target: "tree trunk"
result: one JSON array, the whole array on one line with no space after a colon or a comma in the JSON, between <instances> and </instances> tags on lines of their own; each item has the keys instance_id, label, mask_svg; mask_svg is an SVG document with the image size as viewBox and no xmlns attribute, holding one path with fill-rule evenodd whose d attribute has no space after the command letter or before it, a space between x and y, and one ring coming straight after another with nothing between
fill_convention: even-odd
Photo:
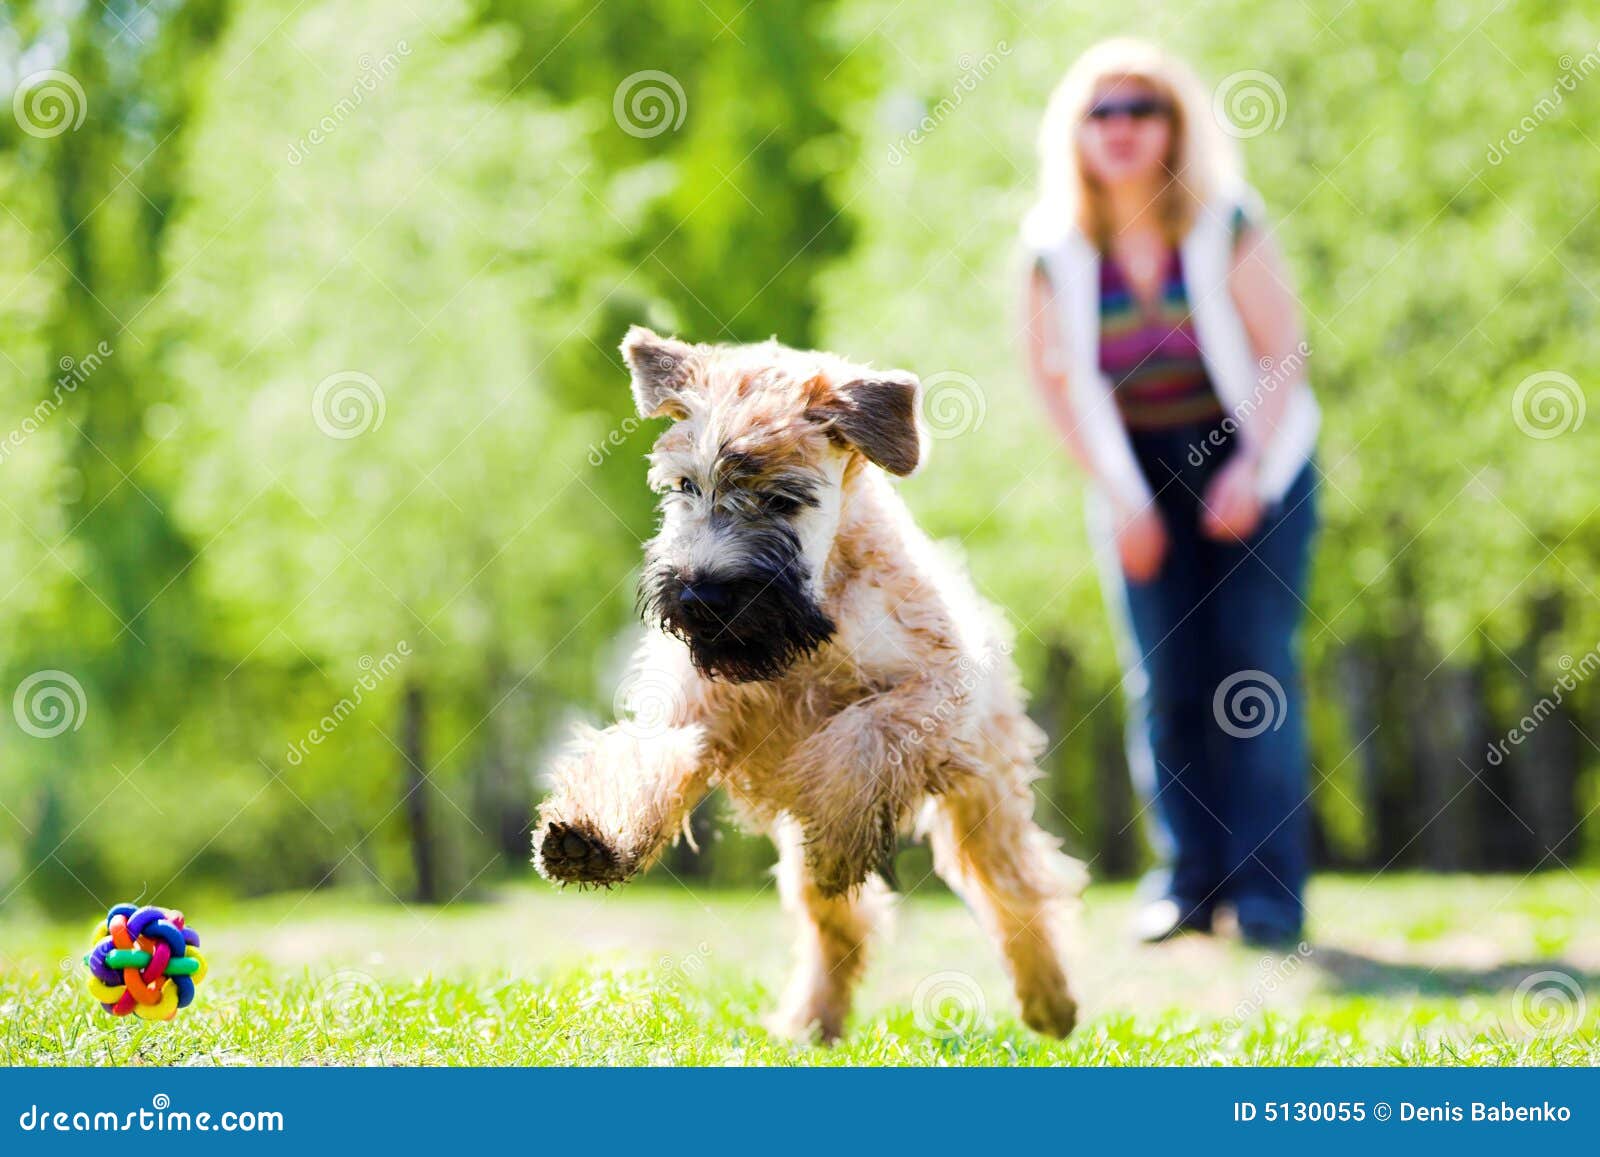
<instances>
[{"instance_id":1,"label":"tree trunk","mask_svg":"<svg viewBox=\"0 0 1600 1157\"><path fill-rule=\"evenodd\" d=\"M441 899L434 836L432 829L430 801L431 788L426 774L426 700L424 691L416 683L408 683L402 697L400 726L405 792L403 799L408 823L417 901L436 904Z\"/></svg>"},{"instance_id":2,"label":"tree trunk","mask_svg":"<svg viewBox=\"0 0 1600 1157\"><path fill-rule=\"evenodd\" d=\"M1360 810L1365 819L1363 864L1368 867L1384 867L1397 854L1410 834L1405 821L1409 808L1401 774L1395 774L1396 764L1403 773L1405 756L1391 740L1393 721L1383 709L1391 690L1385 669L1383 643L1359 639L1341 653L1338 660L1339 678L1351 735L1358 741L1365 737L1354 757L1358 761Z\"/></svg>"},{"instance_id":3,"label":"tree trunk","mask_svg":"<svg viewBox=\"0 0 1600 1157\"><path fill-rule=\"evenodd\" d=\"M530 860L530 841L534 811L533 788L524 763L514 753L528 750L519 733L524 729L514 722L525 717L505 691L508 682L504 657L494 652L487 662L485 692L490 711L484 726L485 748L474 781L473 806L476 822L487 832L494 849L509 867L526 866Z\"/></svg>"},{"instance_id":4,"label":"tree trunk","mask_svg":"<svg viewBox=\"0 0 1600 1157\"><path fill-rule=\"evenodd\" d=\"M1478 693L1473 673L1450 664L1439 668L1419 686L1416 698L1416 766L1421 823L1415 848L1426 868L1438 871L1460 871L1480 866L1476 816L1478 797L1473 774L1481 764L1481 752L1472 751Z\"/></svg>"},{"instance_id":5,"label":"tree trunk","mask_svg":"<svg viewBox=\"0 0 1600 1157\"><path fill-rule=\"evenodd\" d=\"M1560 867L1576 849L1575 831L1579 824L1577 797L1581 753L1571 693L1559 683L1564 676L1571 683L1582 675L1572 673L1581 655L1559 650L1565 614L1559 595L1548 595L1535 601L1529 637L1519 653L1518 664L1526 674L1521 681L1521 709L1536 726L1527 730L1519 717L1514 723L1526 734L1521 744L1512 748L1507 763L1512 770L1504 799L1516 818L1501 811L1502 818L1526 841L1527 853L1523 869ZM1561 651L1556 664L1542 661L1551 651Z\"/></svg>"},{"instance_id":6,"label":"tree trunk","mask_svg":"<svg viewBox=\"0 0 1600 1157\"><path fill-rule=\"evenodd\" d=\"M1365 657L1363 645L1359 642L1339 649L1333 657L1333 677L1350 742L1360 744L1348 757L1354 764L1357 807L1362 818L1360 849L1347 857L1350 867L1371 865L1376 834L1370 806L1380 779L1377 750L1370 741L1362 742L1377 724L1370 695L1370 664Z\"/></svg>"},{"instance_id":7,"label":"tree trunk","mask_svg":"<svg viewBox=\"0 0 1600 1157\"><path fill-rule=\"evenodd\" d=\"M1053 640L1046 645L1041 685L1033 698L1032 717L1046 733L1054 749L1043 767L1046 793L1057 814L1040 813L1046 825L1066 835L1071 852L1087 856L1096 878L1123 878L1137 870L1140 853L1136 826L1129 821L1134 811L1117 714L1108 704L1089 719L1079 717L1083 702L1098 700L1099 696L1082 694L1081 666L1070 648Z\"/></svg>"},{"instance_id":8,"label":"tree trunk","mask_svg":"<svg viewBox=\"0 0 1600 1157\"><path fill-rule=\"evenodd\" d=\"M1124 879L1136 875L1140 869L1141 850L1126 752L1126 728L1122 710L1109 711L1109 703L1096 713L1091 727L1093 768L1096 803L1098 874L1111 879Z\"/></svg>"}]
</instances>

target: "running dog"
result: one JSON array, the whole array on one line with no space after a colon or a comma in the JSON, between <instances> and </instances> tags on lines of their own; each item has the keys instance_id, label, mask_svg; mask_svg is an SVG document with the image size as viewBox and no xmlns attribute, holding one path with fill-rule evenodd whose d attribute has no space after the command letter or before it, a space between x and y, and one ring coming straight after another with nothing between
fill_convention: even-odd
<instances>
[{"instance_id":1,"label":"running dog","mask_svg":"<svg viewBox=\"0 0 1600 1157\"><path fill-rule=\"evenodd\" d=\"M621 345L639 415L671 420L650 454L649 484L662 495L660 532L647 546L639 603L651 627L626 677L619 721L603 730L584 729L555 767L534 837L535 863L551 881L610 886L644 871L685 825L690 811L712 786L723 786L745 821L771 834L780 851L780 892L800 923L799 962L773 1027L788 1035L836 1040L843 1030L873 924L886 906L897 837L910 832L931 837L937 871L975 910L1005 958L1027 1025L1057 1037L1070 1033L1077 1017L1061 953L1066 904L1077 895L1082 871L1033 820L1031 789L1045 737L1026 716L1004 621L914 523L889 476L911 474L923 457L918 380L909 372L872 370L828 353L793 350L774 341L751 345L689 344L634 326Z\"/></svg>"}]
</instances>

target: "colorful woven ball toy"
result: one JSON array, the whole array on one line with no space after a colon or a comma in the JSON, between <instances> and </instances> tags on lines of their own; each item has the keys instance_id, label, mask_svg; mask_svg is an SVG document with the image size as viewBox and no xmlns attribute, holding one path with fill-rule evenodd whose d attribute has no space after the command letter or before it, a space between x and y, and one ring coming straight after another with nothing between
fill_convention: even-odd
<instances>
[{"instance_id":1,"label":"colorful woven ball toy","mask_svg":"<svg viewBox=\"0 0 1600 1157\"><path fill-rule=\"evenodd\" d=\"M194 1000L196 984L206 976L206 963L199 950L199 934L186 927L182 912L151 906L138 907L126 903L113 906L94 934L95 944L83 960L89 971L88 991L108 1012L121 1017L133 1012L146 1020L169 1020Z\"/></svg>"}]
</instances>

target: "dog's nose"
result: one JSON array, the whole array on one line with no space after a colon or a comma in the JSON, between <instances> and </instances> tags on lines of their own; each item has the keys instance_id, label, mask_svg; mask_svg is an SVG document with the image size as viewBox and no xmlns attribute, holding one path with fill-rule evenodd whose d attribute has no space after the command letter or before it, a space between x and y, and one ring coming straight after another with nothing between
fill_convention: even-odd
<instances>
[{"instance_id":1,"label":"dog's nose","mask_svg":"<svg viewBox=\"0 0 1600 1157\"><path fill-rule=\"evenodd\" d=\"M678 595L678 601L684 608L692 610L699 609L714 612L725 609L729 604L731 597L731 592L726 584L710 581L696 581L683 584Z\"/></svg>"}]
</instances>

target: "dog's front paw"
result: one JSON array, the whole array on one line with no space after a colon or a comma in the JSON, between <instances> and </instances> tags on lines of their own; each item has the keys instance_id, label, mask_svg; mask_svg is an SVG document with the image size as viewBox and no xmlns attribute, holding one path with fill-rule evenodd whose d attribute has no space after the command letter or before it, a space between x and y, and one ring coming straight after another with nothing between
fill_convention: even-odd
<instances>
[{"instance_id":1,"label":"dog's front paw","mask_svg":"<svg viewBox=\"0 0 1600 1157\"><path fill-rule=\"evenodd\" d=\"M607 887L623 882L633 874L633 868L592 826L579 822L551 821L541 826L534 834L535 864L540 874L557 883L593 884Z\"/></svg>"},{"instance_id":2,"label":"dog's front paw","mask_svg":"<svg viewBox=\"0 0 1600 1157\"><path fill-rule=\"evenodd\" d=\"M1023 996L1021 1003L1022 1020L1028 1027L1041 1034L1059 1038L1067 1038L1075 1028L1078 1012L1076 1003L1065 989L1059 991L1030 993Z\"/></svg>"}]
</instances>

